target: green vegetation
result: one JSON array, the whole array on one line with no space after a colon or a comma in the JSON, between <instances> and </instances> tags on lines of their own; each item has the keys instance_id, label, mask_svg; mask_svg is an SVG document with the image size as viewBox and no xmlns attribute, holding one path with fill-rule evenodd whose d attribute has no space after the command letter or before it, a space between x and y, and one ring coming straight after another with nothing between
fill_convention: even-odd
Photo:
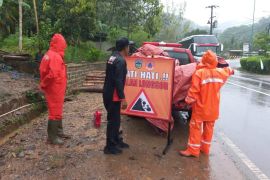
<instances>
[{"instance_id":1,"label":"green vegetation","mask_svg":"<svg viewBox=\"0 0 270 180\"><path fill-rule=\"evenodd\" d=\"M68 62L91 61L103 60L108 54L98 49L105 49L92 42L112 42L121 37L126 36L139 44L144 41L151 40L160 31L161 25L160 19L163 12L163 7L159 0L124 0L120 1L116 0L51 0L23 0L22 7L23 11L22 15L23 19L22 25L23 39L23 48L20 52L28 53L34 56L40 49L43 53L47 50L52 33L62 33L67 40L69 46L66 53L66 59ZM19 44L19 13L18 9L19 5L18 0L4 0L0 12L1 17L0 22L0 49L11 52L19 52L18 44Z\"/></svg>"},{"instance_id":2,"label":"green vegetation","mask_svg":"<svg viewBox=\"0 0 270 180\"><path fill-rule=\"evenodd\" d=\"M262 33L258 33L255 37L254 43L255 47L258 47L256 48L263 51L265 56L267 56L267 51L270 51L270 34L267 32L268 33L264 32L260 32Z\"/></svg>"},{"instance_id":3,"label":"green vegetation","mask_svg":"<svg viewBox=\"0 0 270 180\"><path fill-rule=\"evenodd\" d=\"M19 52L28 53L33 56L40 50L44 53L48 48L50 38L53 33L62 33L68 42L68 47L65 58L68 62L93 61L102 60L108 56L106 49L111 48L106 46L109 43L113 44L115 40L121 37L127 37L139 46L145 41L159 41L176 42L185 36L185 34L191 30L192 23L183 18L185 10L185 2L180 6L176 6L172 5L166 8L166 13L163 6L159 0L69 0L23 0L22 7L22 15L18 10L20 4L18 0L3 0L3 4L0 8L0 49L10 52ZM19 50L19 30L23 31L23 48ZM19 28L19 18L21 14L22 18L22 28Z\"/></svg>"},{"instance_id":4,"label":"green vegetation","mask_svg":"<svg viewBox=\"0 0 270 180\"><path fill-rule=\"evenodd\" d=\"M270 57L258 56L252 56L254 57L250 57L241 59L240 64L241 62L241 67L245 70L249 71L250 72L262 74L270 74ZM263 64L263 70L262 68L261 61Z\"/></svg>"},{"instance_id":5,"label":"green vegetation","mask_svg":"<svg viewBox=\"0 0 270 180\"><path fill-rule=\"evenodd\" d=\"M68 46L68 47L65 53L65 60L68 62L74 62L74 63L83 61L92 62L93 62L106 59L109 55L108 53L100 50L96 48L95 47L94 43L87 41L89 42L83 42L78 45L74 46Z\"/></svg>"},{"instance_id":6,"label":"green vegetation","mask_svg":"<svg viewBox=\"0 0 270 180\"><path fill-rule=\"evenodd\" d=\"M243 43L250 43L251 41L252 25L250 24L248 25L244 25L232 27L227 29L221 34L220 34L218 38L219 38L220 42L224 44L224 51L233 50L239 49L240 51L243 47ZM263 18L261 19L256 23L254 25L254 38L253 40L255 41L257 33L266 33L268 31L269 27L270 17L267 18ZM261 48L255 45L254 50L258 50Z\"/></svg>"},{"instance_id":7,"label":"green vegetation","mask_svg":"<svg viewBox=\"0 0 270 180\"><path fill-rule=\"evenodd\" d=\"M268 52L269 50L270 52L270 34L269 34L265 32L261 32L257 34L254 39L254 47L261 51L262 52L261 55L263 56L255 56L241 59L240 64L241 62L241 67L245 70L256 73L265 74L270 74L270 58Z\"/></svg>"}]
</instances>

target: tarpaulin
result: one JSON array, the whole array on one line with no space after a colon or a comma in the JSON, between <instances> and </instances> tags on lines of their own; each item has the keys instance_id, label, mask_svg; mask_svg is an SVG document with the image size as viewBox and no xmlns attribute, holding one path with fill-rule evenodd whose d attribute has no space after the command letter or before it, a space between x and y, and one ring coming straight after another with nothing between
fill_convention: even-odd
<instances>
[{"instance_id":1,"label":"tarpaulin","mask_svg":"<svg viewBox=\"0 0 270 180\"><path fill-rule=\"evenodd\" d=\"M192 76L196 69L197 64L196 63L192 63L190 64L184 65L175 67L174 79L173 96L173 104L177 104L179 101L183 101L186 97L189 89L191 85L191 82ZM158 119L146 118L151 124L165 132L169 131L168 130L168 123L164 121ZM172 130L174 126L174 121L172 121L171 128Z\"/></svg>"},{"instance_id":2,"label":"tarpaulin","mask_svg":"<svg viewBox=\"0 0 270 180\"><path fill-rule=\"evenodd\" d=\"M196 63L192 63L190 64L178 66L175 67L174 81L173 100L173 104L175 104L182 100L184 100L187 95L187 94L189 87L190 89L192 76L196 69L197 64Z\"/></svg>"},{"instance_id":3,"label":"tarpaulin","mask_svg":"<svg viewBox=\"0 0 270 180\"><path fill-rule=\"evenodd\" d=\"M141 57L154 56L168 56L168 53L163 50L160 48L156 46L150 44L146 44L144 45L137 50L138 51L131 56Z\"/></svg>"}]
</instances>

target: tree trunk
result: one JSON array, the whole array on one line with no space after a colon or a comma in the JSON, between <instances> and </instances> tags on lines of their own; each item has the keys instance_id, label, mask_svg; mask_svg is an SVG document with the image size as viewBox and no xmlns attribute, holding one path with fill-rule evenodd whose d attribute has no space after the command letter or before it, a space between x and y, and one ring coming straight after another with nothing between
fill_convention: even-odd
<instances>
[{"instance_id":1,"label":"tree trunk","mask_svg":"<svg viewBox=\"0 0 270 180\"><path fill-rule=\"evenodd\" d=\"M19 4L19 52L22 52L22 4L23 0L18 0Z\"/></svg>"},{"instance_id":2,"label":"tree trunk","mask_svg":"<svg viewBox=\"0 0 270 180\"><path fill-rule=\"evenodd\" d=\"M38 15L36 3L36 0L33 0L34 11L35 15L36 26L37 36L39 33L39 26Z\"/></svg>"}]
</instances>

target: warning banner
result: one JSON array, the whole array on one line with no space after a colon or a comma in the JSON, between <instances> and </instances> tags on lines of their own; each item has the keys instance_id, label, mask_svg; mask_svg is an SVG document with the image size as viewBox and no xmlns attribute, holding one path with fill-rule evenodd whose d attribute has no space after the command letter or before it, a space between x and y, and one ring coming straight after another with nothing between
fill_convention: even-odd
<instances>
[{"instance_id":1,"label":"warning banner","mask_svg":"<svg viewBox=\"0 0 270 180\"><path fill-rule=\"evenodd\" d=\"M128 106L126 110L122 110L123 114L138 116L147 118L151 118L170 121L171 119L172 92L173 88L174 66L174 60L169 58L146 58L130 57L126 59L128 71L125 87L125 91L126 99Z\"/></svg>"}]
</instances>

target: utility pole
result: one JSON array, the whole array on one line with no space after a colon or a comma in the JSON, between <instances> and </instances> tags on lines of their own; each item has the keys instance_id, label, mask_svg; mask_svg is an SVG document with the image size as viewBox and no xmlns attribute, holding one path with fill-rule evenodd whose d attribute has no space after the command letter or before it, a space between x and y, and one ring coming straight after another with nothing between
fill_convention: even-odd
<instances>
[{"instance_id":1,"label":"utility pole","mask_svg":"<svg viewBox=\"0 0 270 180\"><path fill-rule=\"evenodd\" d=\"M256 4L256 0L254 0L254 4L253 15L253 20L252 27L251 38L250 43L251 41L251 46L250 50L252 53L253 49L253 44L254 30L255 16Z\"/></svg>"},{"instance_id":2,"label":"utility pole","mask_svg":"<svg viewBox=\"0 0 270 180\"><path fill-rule=\"evenodd\" d=\"M214 34L213 33L213 21L214 17L213 14L213 9L218 7L220 7L216 5L213 5L205 7L207 8L211 8L211 12L210 23L210 35Z\"/></svg>"}]
</instances>

